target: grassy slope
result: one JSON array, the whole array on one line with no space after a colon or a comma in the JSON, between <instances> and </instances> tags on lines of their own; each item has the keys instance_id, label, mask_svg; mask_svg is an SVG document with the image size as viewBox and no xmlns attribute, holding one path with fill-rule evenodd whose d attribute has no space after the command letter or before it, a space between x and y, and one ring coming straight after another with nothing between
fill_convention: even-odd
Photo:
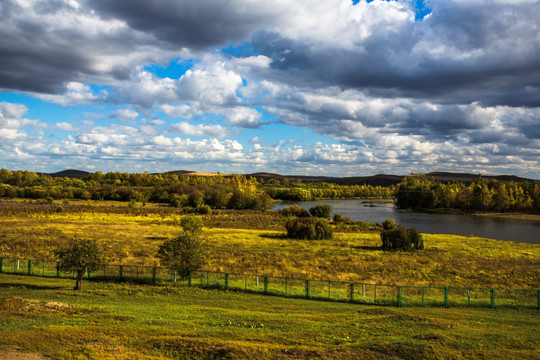
<instances>
[{"instance_id":1,"label":"grassy slope","mask_svg":"<svg viewBox=\"0 0 540 360\"><path fill-rule=\"evenodd\" d=\"M366 306L282 298L184 287L161 287L100 283L86 283L86 290L80 294L72 291L72 281L0 274L0 349L13 349L46 355L54 359L88 358L93 359L241 358L274 359L318 358L351 359L363 358L370 359L401 358L405 359L436 358L537 359L540 355L540 339L538 335L540 316L538 310L487 309L397 308Z\"/></svg>"},{"instance_id":2,"label":"grassy slope","mask_svg":"<svg viewBox=\"0 0 540 360\"><path fill-rule=\"evenodd\" d=\"M356 281L387 284L521 288L540 288L540 246L536 245L449 235L424 235L426 250L416 253L386 253L379 250L380 241L377 233L337 233L333 241L307 241L283 239L279 224L280 218L269 214L222 212L204 220L213 227L206 229L209 258L208 270L343 281ZM51 207L40 205L25 205L20 209L0 208L0 254L5 256L40 259L53 259L52 251L72 235L95 238L103 245L111 263L142 265L154 265L157 259L153 256L163 240L178 233L181 214L169 208L130 209L117 204L114 208L92 206L71 211L55 212ZM241 229L241 227L257 227L262 229Z\"/></svg>"}]
</instances>

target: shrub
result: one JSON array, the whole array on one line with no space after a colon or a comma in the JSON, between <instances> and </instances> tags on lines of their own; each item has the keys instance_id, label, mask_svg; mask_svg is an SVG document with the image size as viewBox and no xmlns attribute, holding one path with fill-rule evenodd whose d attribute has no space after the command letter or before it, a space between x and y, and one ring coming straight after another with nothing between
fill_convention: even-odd
<instances>
[{"instance_id":1,"label":"shrub","mask_svg":"<svg viewBox=\"0 0 540 360\"><path fill-rule=\"evenodd\" d=\"M325 204L317 204L309 209L309 213L314 217L327 219L331 217L332 209L331 205Z\"/></svg>"},{"instance_id":2,"label":"shrub","mask_svg":"<svg viewBox=\"0 0 540 360\"><path fill-rule=\"evenodd\" d=\"M403 251L420 250L424 248L422 237L416 228L407 229L407 228L401 225L397 225L394 219L388 218L383 223L383 229L380 235L382 242L382 249L386 251Z\"/></svg>"},{"instance_id":3,"label":"shrub","mask_svg":"<svg viewBox=\"0 0 540 360\"><path fill-rule=\"evenodd\" d=\"M279 211L281 215L289 217L290 216L301 218L310 216L307 210L304 209L295 204L287 207L285 207Z\"/></svg>"},{"instance_id":4,"label":"shrub","mask_svg":"<svg viewBox=\"0 0 540 360\"><path fill-rule=\"evenodd\" d=\"M157 255L162 265L172 270L176 271L183 277L187 276L188 272L191 270L196 270L202 267L206 262L206 255L204 249L203 243L201 238L193 233L184 232L172 239L170 239L161 244L158 250Z\"/></svg>"},{"instance_id":5,"label":"shrub","mask_svg":"<svg viewBox=\"0 0 540 360\"><path fill-rule=\"evenodd\" d=\"M208 215L212 213L212 210L210 206L205 204L206 205L200 205L196 207L195 212L202 215Z\"/></svg>"},{"instance_id":6,"label":"shrub","mask_svg":"<svg viewBox=\"0 0 540 360\"><path fill-rule=\"evenodd\" d=\"M290 218L286 224L287 236L290 238L302 239L311 240L319 240L332 239L333 235L332 230L327 220L318 218Z\"/></svg>"},{"instance_id":7,"label":"shrub","mask_svg":"<svg viewBox=\"0 0 540 360\"><path fill-rule=\"evenodd\" d=\"M333 217L333 221L336 222L344 222L345 220L346 219L342 216L343 215L339 213L335 213Z\"/></svg>"},{"instance_id":8,"label":"shrub","mask_svg":"<svg viewBox=\"0 0 540 360\"><path fill-rule=\"evenodd\" d=\"M204 225L204 224L203 220L199 217L194 215L187 215L182 218L180 223L184 231L192 234L196 234L201 232Z\"/></svg>"}]
</instances>

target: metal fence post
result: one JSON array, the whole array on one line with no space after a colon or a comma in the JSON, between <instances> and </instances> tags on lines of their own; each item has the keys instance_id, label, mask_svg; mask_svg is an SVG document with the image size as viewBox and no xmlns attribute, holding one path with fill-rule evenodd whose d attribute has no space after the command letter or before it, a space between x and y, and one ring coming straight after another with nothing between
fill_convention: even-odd
<instances>
[{"instance_id":1,"label":"metal fence post","mask_svg":"<svg viewBox=\"0 0 540 360\"><path fill-rule=\"evenodd\" d=\"M495 307L495 290L493 287L491 290L491 308L494 309Z\"/></svg>"},{"instance_id":2,"label":"metal fence post","mask_svg":"<svg viewBox=\"0 0 540 360\"><path fill-rule=\"evenodd\" d=\"M192 286L192 272L190 269L188 272L188 286L192 287L190 286Z\"/></svg>"},{"instance_id":3,"label":"metal fence post","mask_svg":"<svg viewBox=\"0 0 540 360\"><path fill-rule=\"evenodd\" d=\"M4 272L3 271L3 257L0 257L0 273Z\"/></svg>"},{"instance_id":4,"label":"metal fence post","mask_svg":"<svg viewBox=\"0 0 540 360\"><path fill-rule=\"evenodd\" d=\"M422 301L421 305L423 308L424 304L425 290L425 287L422 287Z\"/></svg>"},{"instance_id":5,"label":"metal fence post","mask_svg":"<svg viewBox=\"0 0 540 360\"><path fill-rule=\"evenodd\" d=\"M87 271L87 278L90 279L91 275L91 271Z\"/></svg>"},{"instance_id":6,"label":"metal fence post","mask_svg":"<svg viewBox=\"0 0 540 360\"><path fill-rule=\"evenodd\" d=\"M156 285L156 269L157 271L156 267L153 267L152 270L152 281L153 285ZM190 276L189 280L191 281L191 271L189 274Z\"/></svg>"},{"instance_id":7,"label":"metal fence post","mask_svg":"<svg viewBox=\"0 0 540 360\"><path fill-rule=\"evenodd\" d=\"M308 298L310 297L310 282L311 281L307 280L305 282L305 291L306 293L305 297Z\"/></svg>"},{"instance_id":8,"label":"metal fence post","mask_svg":"<svg viewBox=\"0 0 540 360\"><path fill-rule=\"evenodd\" d=\"M268 294L268 287L269 281L268 276L265 275L264 280L264 294Z\"/></svg>"},{"instance_id":9,"label":"metal fence post","mask_svg":"<svg viewBox=\"0 0 540 360\"><path fill-rule=\"evenodd\" d=\"M354 301L354 283L350 283L350 302L353 303Z\"/></svg>"},{"instance_id":10,"label":"metal fence post","mask_svg":"<svg viewBox=\"0 0 540 360\"><path fill-rule=\"evenodd\" d=\"M228 289L229 287L229 274L227 273L225 273L225 289Z\"/></svg>"},{"instance_id":11,"label":"metal fence post","mask_svg":"<svg viewBox=\"0 0 540 360\"><path fill-rule=\"evenodd\" d=\"M119 280L122 281L123 281L123 266L121 265L119 265Z\"/></svg>"},{"instance_id":12,"label":"metal fence post","mask_svg":"<svg viewBox=\"0 0 540 360\"><path fill-rule=\"evenodd\" d=\"M32 265L31 267L32 260L28 260L28 275L31 275L31 271Z\"/></svg>"},{"instance_id":13,"label":"metal fence post","mask_svg":"<svg viewBox=\"0 0 540 360\"><path fill-rule=\"evenodd\" d=\"M56 276L58 279L60 276L60 261L57 261L56 266L57 275Z\"/></svg>"},{"instance_id":14,"label":"metal fence post","mask_svg":"<svg viewBox=\"0 0 540 360\"><path fill-rule=\"evenodd\" d=\"M397 298L398 302L398 307L401 308L402 306L402 286L398 286L398 294Z\"/></svg>"},{"instance_id":15,"label":"metal fence post","mask_svg":"<svg viewBox=\"0 0 540 360\"><path fill-rule=\"evenodd\" d=\"M446 287L444 289L445 293L444 291L444 307L447 308L448 308L449 303L448 302L448 297L449 289L450 288Z\"/></svg>"}]
</instances>

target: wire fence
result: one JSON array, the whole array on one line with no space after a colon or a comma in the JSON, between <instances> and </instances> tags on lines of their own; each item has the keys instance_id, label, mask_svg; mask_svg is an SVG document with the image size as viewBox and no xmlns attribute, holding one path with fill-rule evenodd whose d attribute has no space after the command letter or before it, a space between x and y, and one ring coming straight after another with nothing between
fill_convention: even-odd
<instances>
[{"instance_id":1,"label":"wire fence","mask_svg":"<svg viewBox=\"0 0 540 360\"><path fill-rule=\"evenodd\" d=\"M540 289L517 289L427 286L411 286L328 281L246 274L229 273L206 271L190 271L185 277L172 270L160 267L121 265L106 265L99 271L85 274L85 278L95 280L144 283L156 285L165 284L197 286L264 294L277 296L365 304L396 306L453 307L518 308L532 308L540 310ZM6 258L0 257L0 273L65 278L75 278L75 274L60 271L59 262L53 261Z\"/></svg>"}]
</instances>

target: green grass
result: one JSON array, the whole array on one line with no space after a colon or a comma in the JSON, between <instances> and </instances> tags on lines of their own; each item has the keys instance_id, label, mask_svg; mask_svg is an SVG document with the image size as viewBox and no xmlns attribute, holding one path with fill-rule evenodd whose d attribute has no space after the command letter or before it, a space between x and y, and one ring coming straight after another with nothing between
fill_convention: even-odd
<instances>
[{"instance_id":1,"label":"green grass","mask_svg":"<svg viewBox=\"0 0 540 360\"><path fill-rule=\"evenodd\" d=\"M332 359L392 359L436 359L443 358L466 359L537 359L540 355L540 340L538 333L540 314L539 310L434 308L396 308L281 298L197 288L85 282L85 292L73 292L71 280L0 274L0 350L15 349L24 352L44 355L53 359L204 359L208 358L281 359L327 358Z\"/></svg>"}]
</instances>

